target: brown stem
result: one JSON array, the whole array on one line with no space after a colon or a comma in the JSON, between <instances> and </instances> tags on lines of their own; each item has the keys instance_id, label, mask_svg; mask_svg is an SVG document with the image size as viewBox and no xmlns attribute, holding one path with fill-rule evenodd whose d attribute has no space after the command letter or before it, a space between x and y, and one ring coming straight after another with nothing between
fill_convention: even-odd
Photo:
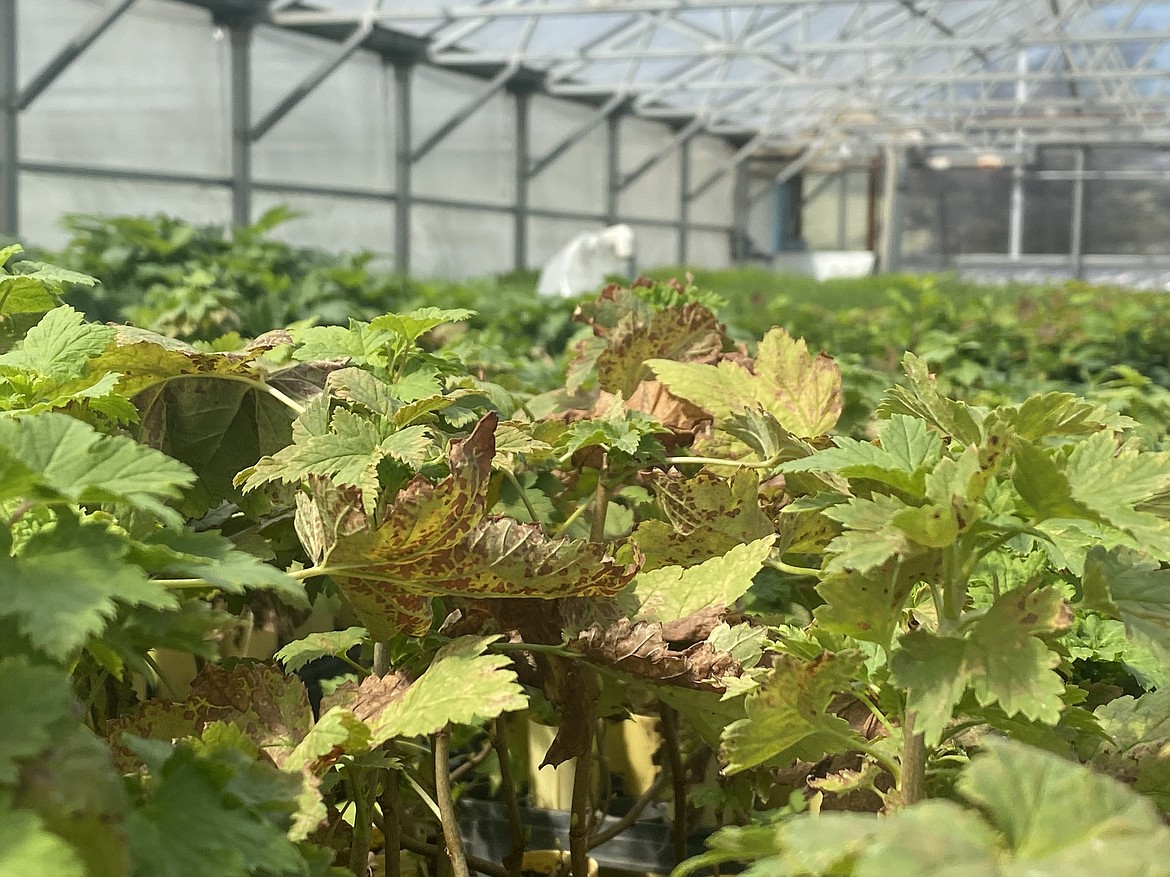
<instances>
[{"instance_id":1,"label":"brown stem","mask_svg":"<svg viewBox=\"0 0 1170 877\"><path fill-rule=\"evenodd\" d=\"M371 838L370 790L365 782L366 778L361 771L351 766L349 773L350 796L355 808L353 839L350 851L349 868L358 877L367 877L369 870L369 857Z\"/></svg>"},{"instance_id":2,"label":"brown stem","mask_svg":"<svg viewBox=\"0 0 1170 877\"><path fill-rule=\"evenodd\" d=\"M593 503L593 513L590 540L594 542L604 542L605 526L609 500L609 493L605 481L608 474L608 457L607 452L602 452L602 460L598 474L598 480Z\"/></svg>"},{"instance_id":3,"label":"brown stem","mask_svg":"<svg viewBox=\"0 0 1170 877\"><path fill-rule=\"evenodd\" d=\"M468 866L459 831L452 796L450 778L450 728L448 725L433 736L433 747L435 766L435 797L439 812L446 851L455 877L470 877Z\"/></svg>"},{"instance_id":4,"label":"brown stem","mask_svg":"<svg viewBox=\"0 0 1170 877\"><path fill-rule=\"evenodd\" d=\"M380 803L383 816L384 856L384 869L385 877L401 877L401 859L400 852L403 846L403 835L400 817L400 794L397 771L387 770L384 777L385 785Z\"/></svg>"},{"instance_id":5,"label":"brown stem","mask_svg":"<svg viewBox=\"0 0 1170 877\"><path fill-rule=\"evenodd\" d=\"M469 757L450 773L450 782L454 783L460 780L486 759L492 753L492 744L490 740L483 745L479 751Z\"/></svg>"},{"instance_id":6,"label":"brown stem","mask_svg":"<svg viewBox=\"0 0 1170 877\"><path fill-rule=\"evenodd\" d=\"M500 865L474 856L467 856L466 860L470 869L491 877L509 877L508 871ZM437 846L430 844L411 836L405 835L402 838L402 848L422 856L431 857L435 856L439 851Z\"/></svg>"},{"instance_id":7,"label":"brown stem","mask_svg":"<svg viewBox=\"0 0 1170 877\"><path fill-rule=\"evenodd\" d=\"M683 861L687 854L687 795L686 776L680 747L677 714L672 708L660 702L659 709L662 722L663 740L667 755L672 785L674 817L672 828L672 838L676 865Z\"/></svg>"},{"instance_id":8,"label":"brown stem","mask_svg":"<svg viewBox=\"0 0 1170 877\"><path fill-rule=\"evenodd\" d=\"M590 786L593 737L592 723L588 723L585 744L582 752L576 757L571 804L569 832L571 873L573 877L588 877L588 854L591 831Z\"/></svg>"},{"instance_id":9,"label":"brown stem","mask_svg":"<svg viewBox=\"0 0 1170 877\"><path fill-rule=\"evenodd\" d=\"M924 797L925 784L926 748L923 735L914 731L916 715L913 711L907 711L903 723L903 734L904 738L898 799L899 806L907 806L915 804Z\"/></svg>"},{"instance_id":10,"label":"brown stem","mask_svg":"<svg viewBox=\"0 0 1170 877\"><path fill-rule=\"evenodd\" d=\"M590 837L587 848L592 849L609 841L633 825L645 810L654 800L665 784L667 777L667 772L660 772L651 784L622 817L603 830Z\"/></svg>"},{"instance_id":11,"label":"brown stem","mask_svg":"<svg viewBox=\"0 0 1170 877\"><path fill-rule=\"evenodd\" d=\"M526 842L512 770L508 745L507 719L505 715L499 715L492 725L491 741L497 755L501 779L501 791L505 802L510 835L510 850L503 860L510 877L520 877Z\"/></svg>"}]
</instances>

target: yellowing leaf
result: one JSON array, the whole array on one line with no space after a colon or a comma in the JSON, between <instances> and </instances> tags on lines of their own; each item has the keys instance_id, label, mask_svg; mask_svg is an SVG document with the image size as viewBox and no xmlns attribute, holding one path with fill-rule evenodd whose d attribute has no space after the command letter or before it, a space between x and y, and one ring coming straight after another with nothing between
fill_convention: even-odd
<instances>
[{"instance_id":1,"label":"yellowing leaf","mask_svg":"<svg viewBox=\"0 0 1170 877\"><path fill-rule=\"evenodd\" d=\"M811 438L824 434L836 424L842 409L840 370L826 354L810 355L804 340L793 340L785 330L777 328L768 332L760 344L753 372L736 362L724 359L716 365L675 362L663 359L650 360L647 364L672 393L697 405L722 421L749 409L760 407L775 417L784 428L798 438Z\"/></svg>"},{"instance_id":2,"label":"yellowing leaf","mask_svg":"<svg viewBox=\"0 0 1170 877\"><path fill-rule=\"evenodd\" d=\"M770 552L776 536L770 535L750 543L737 545L725 554L688 568L677 566L662 567L649 572L642 571L634 580L633 589L639 604L638 617L663 622L681 619L709 608L728 608L747 592Z\"/></svg>"}]
</instances>

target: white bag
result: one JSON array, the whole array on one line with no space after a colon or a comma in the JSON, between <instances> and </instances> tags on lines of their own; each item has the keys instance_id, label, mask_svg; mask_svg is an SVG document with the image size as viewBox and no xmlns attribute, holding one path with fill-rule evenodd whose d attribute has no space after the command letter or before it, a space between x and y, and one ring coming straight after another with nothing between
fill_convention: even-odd
<instances>
[{"instance_id":1,"label":"white bag","mask_svg":"<svg viewBox=\"0 0 1170 877\"><path fill-rule=\"evenodd\" d=\"M537 291L539 295L567 297L599 289L607 276L616 274L626 276L630 274L635 253L635 238L633 230L627 224L618 224L597 232L586 232L576 236L544 265L539 278Z\"/></svg>"}]
</instances>

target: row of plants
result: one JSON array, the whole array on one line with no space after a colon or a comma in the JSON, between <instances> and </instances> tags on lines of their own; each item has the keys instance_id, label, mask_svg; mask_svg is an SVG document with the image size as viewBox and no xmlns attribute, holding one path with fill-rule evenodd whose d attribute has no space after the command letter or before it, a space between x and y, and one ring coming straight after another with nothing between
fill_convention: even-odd
<instances>
[{"instance_id":1,"label":"row of plants","mask_svg":"<svg viewBox=\"0 0 1170 877\"><path fill-rule=\"evenodd\" d=\"M984 405L1021 401L1031 394L1064 389L1095 399L1156 429L1170 417L1170 301L1165 296L1069 284L1053 287L985 288L950 277L885 276L817 283L753 268L696 272L695 281L734 339L750 346L773 326L782 326L814 347L831 350L847 378L842 429L861 430L889 384L901 380L901 352L912 349L939 374L944 392ZM75 292L70 301L91 320L130 323L187 342L228 349L271 329L304 324L334 325L422 307L463 308L477 312L466 323L446 328L443 341L456 349L471 371L518 391L554 390L583 328L570 321L574 303L534 296L535 277L528 273L456 283L395 277L370 254L340 255L285 244L272 236L293 214L279 207L246 229L197 226L169 217L69 217L65 223L71 239L63 251L44 258L99 279L102 284ZM661 279L687 274L683 267L653 273Z\"/></svg>"},{"instance_id":2,"label":"row of plants","mask_svg":"<svg viewBox=\"0 0 1170 877\"><path fill-rule=\"evenodd\" d=\"M511 724L534 719L558 728L543 762L575 765L568 847L573 877L588 875L588 854L660 798L669 802L679 860L692 824L715 826L708 853L680 864L679 873L737 862L777 875L1170 875L1170 694L1170 455L1119 407L1054 389L988 406L950 396L923 356L901 356L903 376L857 424L841 431L849 378L836 361L778 327L748 347L727 333L703 292L677 281L613 286L581 305L561 387L506 385L468 361L470 310L428 307L329 325L300 325L197 347L144 328L89 321L71 305L93 278L18 257L15 246L3 251L0 453L0 875L279 875L468 873L521 877L526 836ZM601 743L606 725L634 714L659 716L664 739L659 776L617 822L604 820L616 788ZM466 855L457 824L457 800L477 790L504 803L511 847L500 862ZM276 660L225 659L225 646L246 614L282 631ZM340 599L355 623L301 637L291 633L315 605ZM187 692L171 682L157 660L162 648L194 654L202 668ZM311 697L296 672L328 658L352 671Z\"/></svg>"}]
</instances>

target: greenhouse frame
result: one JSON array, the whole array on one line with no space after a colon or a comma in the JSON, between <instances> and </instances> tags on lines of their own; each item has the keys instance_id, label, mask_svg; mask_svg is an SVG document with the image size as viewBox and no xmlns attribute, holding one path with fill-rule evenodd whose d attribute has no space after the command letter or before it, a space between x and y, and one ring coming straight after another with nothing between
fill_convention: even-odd
<instances>
[{"instance_id":1,"label":"greenhouse frame","mask_svg":"<svg viewBox=\"0 0 1170 877\"><path fill-rule=\"evenodd\" d=\"M286 201L305 215L284 232L307 243L388 253L399 271L457 276L539 267L574 232L628 222L640 237L640 262L717 266L775 257L793 249L872 251L883 270L956 268L992 277L1124 277L1139 285L1165 285L1170 272L1170 3L1151 0L574 0L0 0L0 235L52 240L59 211L151 212L164 206L199 220L246 224L268 207Z\"/></svg>"}]
</instances>

